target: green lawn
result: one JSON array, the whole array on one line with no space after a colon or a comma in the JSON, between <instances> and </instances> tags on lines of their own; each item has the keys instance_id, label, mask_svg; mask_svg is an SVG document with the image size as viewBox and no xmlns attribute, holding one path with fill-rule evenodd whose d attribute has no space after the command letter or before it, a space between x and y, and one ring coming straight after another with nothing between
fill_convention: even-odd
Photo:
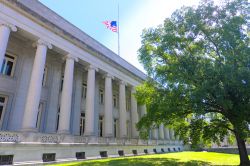
<instances>
[{"instance_id":1,"label":"green lawn","mask_svg":"<svg viewBox=\"0 0 250 166\"><path fill-rule=\"evenodd\" d=\"M198 166L217 165L238 165L239 163L239 157L238 155L230 154L219 153L207 152L181 152L177 153L157 154L132 157L116 158L110 158L98 160L90 160L78 162L74 162L61 164L55 164L53 165L60 166L114 166L165 166L163 165L170 166Z\"/></svg>"}]
</instances>

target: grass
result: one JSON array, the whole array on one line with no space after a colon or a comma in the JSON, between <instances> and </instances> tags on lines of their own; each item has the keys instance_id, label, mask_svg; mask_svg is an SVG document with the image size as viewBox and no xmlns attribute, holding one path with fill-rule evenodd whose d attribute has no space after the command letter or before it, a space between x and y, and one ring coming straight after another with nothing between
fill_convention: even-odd
<instances>
[{"instance_id":1,"label":"grass","mask_svg":"<svg viewBox=\"0 0 250 166\"><path fill-rule=\"evenodd\" d=\"M115 158L110 158L95 160L90 160L78 162L65 163L61 164L54 164L52 165L59 166L165 166L198 166L221 165L239 165L239 155L233 154L218 153L210 152L181 152L177 153L158 154L148 155L131 157Z\"/></svg>"}]
</instances>

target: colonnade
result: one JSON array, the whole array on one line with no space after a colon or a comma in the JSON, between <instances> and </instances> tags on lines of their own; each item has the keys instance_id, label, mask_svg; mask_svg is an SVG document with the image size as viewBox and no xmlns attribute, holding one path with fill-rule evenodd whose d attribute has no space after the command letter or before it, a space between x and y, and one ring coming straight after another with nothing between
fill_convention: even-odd
<instances>
[{"instance_id":1,"label":"colonnade","mask_svg":"<svg viewBox=\"0 0 250 166\"><path fill-rule=\"evenodd\" d=\"M37 131L36 122L42 87L42 81L46 58L48 49L52 49L52 45L44 40L40 39L33 45L36 46L36 51L27 95L23 119L21 130L34 132ZM61 97L60 108L60 113L58 130L57 132L61 134L70 134L70 116L71 112L74 70L75 63L79 60L69 53L65 58L64 80ZM95 136L95 130L94 123L95 116L94 112L95 106L95 82L96 72L98 72L98 68L91 64L86 67L87 73L87 88L86 103L84 136ZM113 128L113 110L112 99L113 95L112 90L112 80L114 77L107 72L104 76L105 82L104 118L104 137L114 137ZM126 115L127 117L126 108L126 88L127 84L124 80L119 80L119 85L119 138L127 138L128 135L126 127ZM18 31L15 25L1 22L0 25L0 69L1 69L11 31ZM139 138L139 134L136 128L136 123L138 122L139 118L136 98L134 97L135 87L130 87L131 101L131 138ZM166 127L163 124L152 130L152 139L174 139L174 131ZM144 104L141 108L141 116L146 115L146 107Z\"/></svg>"}]
</instances>

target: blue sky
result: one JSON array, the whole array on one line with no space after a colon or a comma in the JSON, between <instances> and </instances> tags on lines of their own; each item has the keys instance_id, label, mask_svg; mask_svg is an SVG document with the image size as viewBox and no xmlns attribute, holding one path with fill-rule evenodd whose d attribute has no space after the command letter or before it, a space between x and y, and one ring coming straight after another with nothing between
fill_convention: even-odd
<instances>
[{"instance_id":1,"label":"blue sky","mask_svg":"<svg viewBox=\"0 0 250 166\"><path fill-rule=\"evenodd\" d=\"M140 36L144 28L155 27L163 22L166 17L170 17L172 12L177 9L184 5L187 6L194 6L198 5L199 0L59 0L40 0L42 3L76 26L95 39L116 53L118 49L117 43L117 34L107 29L102 22L106 20L117 20L118 16L117 7L119 1L120 11L120 56L138 68L143 71L142 65L138 63L137 56L137 51L140 47L140 43L141 39Z\"/></svg>"}]
</instances>

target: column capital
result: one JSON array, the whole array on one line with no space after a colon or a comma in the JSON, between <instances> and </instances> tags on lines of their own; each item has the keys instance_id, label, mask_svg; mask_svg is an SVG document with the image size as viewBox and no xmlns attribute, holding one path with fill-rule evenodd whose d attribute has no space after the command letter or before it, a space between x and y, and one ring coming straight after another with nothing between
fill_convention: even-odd
<instances>
[{"instance_id":1,"label":"column capital","mask_svg":"<svg viewBox=\"0 0 250 166\"><path fill-rule=\"evenodd\" d=\"M109 78L114 79L114 76L110 75L112 74L107 73L105 74L104 74L103 78Z\"/></svg>"},{"instance_id":2,"label":"column capital","mask_svg":"<svg viewBox=\"0 0 250 166\"><path fill-rule=\"evenodd\" d=\"M71 59L75 61L76 62L80 61L78 59L78 58L70 54L67 54L65 57L66 61L67 59Z\"/></svg>"},{"instance_id":3,"label":"column capital","mask_svg":"<svg viewBox=\"0 0 250 166\"><path fill-rule=\"evenodd\" d=\"M16 32L17 31L17 27L13 24L1 21L0 22L0 27L3 26L4 26L10 29L11 31Z\"/></svg>"},{"instance_id":4,"label":"column capital","mask_svg":"<svg viewBox=\"0 0 250 166\"><path fill-rule=\"evenodd\" d=\"M34 44L33 42L32 46L35 47L42 45L45 46L49 49L52 49L52 44L49 44L51 43L44 41L46 40L41 39L37 40Z\"/></svg>"},{"instance_id":5,"label":"column capital","mask_svg":"<svg viewBox=\"0 0 250 166\"><path fill-rule=\"evenodd\" d=\"M89 64L91 65L89 65L84 69L87 70L95 70L97 73L99 69L93 65Z\"/></svg>"}]
</instances>

